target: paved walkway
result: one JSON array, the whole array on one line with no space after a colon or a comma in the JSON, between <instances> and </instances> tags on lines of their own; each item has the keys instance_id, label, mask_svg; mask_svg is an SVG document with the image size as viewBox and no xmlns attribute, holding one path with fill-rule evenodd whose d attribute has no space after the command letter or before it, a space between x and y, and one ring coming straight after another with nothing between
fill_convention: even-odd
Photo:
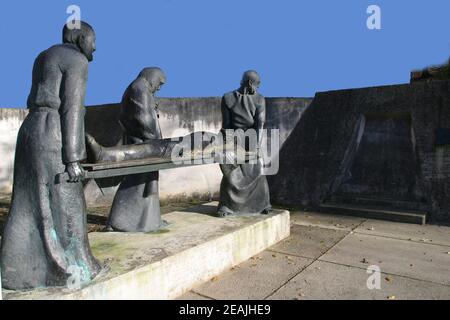
<instances>
[{"instance_id":1,"label":"paved walkway","mask_svg":"<svg viewBox=\"0 0 450 320\"><path fill-rule=\"evenodd\" d=\"M422 226L364 219L362 218L303 212L291 212L291 236L287 239L203 285L184 295L179 299L217 299L221 300L272 299L450 299L450 227L436 226ZM379 278L379 289L369 289L367 284L369 276L371 285L377 286L377 274L366 273L369 266L377 266L381 272Z\"/></svg>"}]
</instances>

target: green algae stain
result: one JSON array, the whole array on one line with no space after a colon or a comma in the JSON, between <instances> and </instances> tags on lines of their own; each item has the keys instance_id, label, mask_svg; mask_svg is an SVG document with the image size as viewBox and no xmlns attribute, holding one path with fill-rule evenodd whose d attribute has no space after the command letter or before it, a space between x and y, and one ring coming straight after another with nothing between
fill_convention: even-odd
<instances>
[{"instance_id":1,"label":"green algae stain","mask_svg":"<svg viewBox=\"0 0 450 320\"><path fill-rule=\"evenodd\" d=\"M150 235L156 235L165 234L170 232L170 230L166 229L161 229L154 231L145 233L145 234Z\"/></svg>"},{"instance_id":2,"label":"green algae stain","mask_svg":"<svg viewBox=\"0 0 450 320\"><path fill-rule=\"evenodd\" d=\"M103 253L110 253L116 249L118 248L118 244L113 242L101 242L97 243L93 243L91 246L91 249L94 255L95 255Z\"/></svg>"}]
</instances>

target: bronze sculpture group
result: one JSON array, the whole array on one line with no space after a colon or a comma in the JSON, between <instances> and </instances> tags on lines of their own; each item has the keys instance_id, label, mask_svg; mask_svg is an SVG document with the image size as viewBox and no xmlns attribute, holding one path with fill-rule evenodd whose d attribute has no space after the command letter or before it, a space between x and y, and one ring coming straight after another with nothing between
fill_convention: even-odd
<instances>
[{"instance_id":1,"label":"bronze sculpture group","mask_svg":"<svg viewBox=\"0 0 450 320\"><path fill-rule=\"evenodd\" d=\"M22 125L17 140L12 201L1 244L1 276L3 288L17 290L65 285L71 274L70 268L76 266L81 272L82 282L87 283L99 274L101 267L90 251L86 227L86 205L82 186L83 170L80 165L87 157L87 149L96 162L112 162L153 157L170 159L178 144L171 139L164 139L159 125L158 104L155 94L165 82L165 75L160 68L144 68L123 94L120 123L126 136L124 146L105 148L98 144L93 137L85 134L84 125L84 101L88 67L95 50L95 32L89 24L81 22L81 29L71 29L64 25L63 44L56 45L42 52L36 59L33 69L32 86L28 100L29 113ZM120 185L113 202L107 229L122 232L151 232L164 226L160 213L158 187L158 171L126 176ZM267 181L262 172L262 162L252 163L220 163L223 179L221 184L218 216L269 213L271 209ZM223 96L222 100L223 132L236 129L257 131L257 140L247 145L241 141L246 151L259 152L262 141L261 133L265 120L265 99L257 91L261 80L255 71L244 72L240 88ZM217 142L217 135L203 133L205 143L201 146L202 150ZM62 172L67 172L69 179L64 183L57 183L54 178Z\"/></svg>"}]
</instances>

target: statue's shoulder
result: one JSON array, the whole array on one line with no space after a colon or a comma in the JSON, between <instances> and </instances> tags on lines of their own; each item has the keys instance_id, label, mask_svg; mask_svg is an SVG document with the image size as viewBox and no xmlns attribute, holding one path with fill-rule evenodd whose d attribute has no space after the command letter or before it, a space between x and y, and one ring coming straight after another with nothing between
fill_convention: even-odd
<instances>
[{"instance_id":1,"label":"statue's shoulder","mask_svg":"<svg viewBox=\"0 0 450 320\"><path fill-rule=\"evenodd\" d=\"M137 96L145 93L148 92L148 87L144 80L140 78L137 78L130 84L127 90L129 95L132 96Z\"/></svg>"},{"instance_id":2,"label":"statue's shoulder","mask_svg":"<svg viewBox=\"0 0 450 320\"><path fill-rule=\"evenodd\" d=\"M236 99L236 91L232 91L225 93L223 96L224 99Z\"/></svg>"},{"instance_id":3,"label":"statue's shoulder","mask_svg":"<svg viewBox=\"0 0 450 320\"><path fill-rule=\"evenodd\" d=\"M223 95L222 99L226 106L230 107L234 106L235 103L237 99L237 96L236 91L232 91Z\"/></svg>"},{"instance_id":4,"label":"statue's shoulder","mask_svg":"<svg viewBox=\"0 0 450 320\"><path fill-rule=\"evenodd\" d=\"M259 104L264 104L265 102L265 97L259 93L256 93L255 96L256 102Z\"/></svg>"},{"instance_id":5,"label":"statue's shoulder","mask_svg":"<svg viewBox=\"0 0 450 320\"><path fill-rule=\"evenodd\" d=\"M42 52L40 56L44 56L51 61L57 61L62 67L66 66L69 67L76 66L81 67L85 67L89 64L86 56L79 51L74 48L73 45L65 44L59 44L53 46Z\"/></svg>"},{"instance_id":6,"label":"statue's shoulder","mask_svg":"<svg viewBox=\"0 0 450 320\"><path fill-rule=\"evenodd\" d=\"M137 107L140 108L147 108L146 104L150 103L152 96L149 90L148 84L142 79L138 78L133 81L127 88L124 93L122 97L122 104L123 108L132 109Z\"/></svg>"}]
</instances>

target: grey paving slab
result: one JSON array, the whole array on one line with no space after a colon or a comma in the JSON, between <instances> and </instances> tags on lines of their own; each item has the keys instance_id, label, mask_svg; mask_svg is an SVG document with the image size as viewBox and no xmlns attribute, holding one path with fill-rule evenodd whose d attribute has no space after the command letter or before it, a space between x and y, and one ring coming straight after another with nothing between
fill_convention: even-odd
<instances>
[{"instance_id":1,"label":"grey paving slab","mask_svg":"<svg viewBox=\"0 0 450 320\"><path fill-rule=\"evenodd\" d=\"M176 300L213 300L208 297L202 296L198 294L191 291L190 291L177 298Z\"/></svg>"},{"instance_id":2,"label":"grey paving slab","mask_svg":"<svg viewBox=\"0 0 450 320\"><path fill-rule=\"evenodd\" d=\"M366 220L365 218L346 216L337 214L333 214L310 212L306 212L298 211L292 212L291 210L291 224L301 225L306 226L313 226L325 228L329 228L339 230L344 230L351 231L357 227Z\"/></svg>"},{"instance_id":3,"label":"grey paving slab","mask_svg":"<svg viewBox=\"0 0 450 320\"><path fill-rule=\"evenodd\" d=\"M370 265L378 265L383 272L405 276L420 280L424 280L442 284L450 285L450 254L448 254L448 247L431 245L422 243L354 233L349 235L319 259L325 261L364 268Z\"/></svg>"},{"instance_id":4,"label":"grey paving slab","mask_svg":"<svg viewBox=\"0 0 450 320\"><path fill-rule=\"evenodd\" d=\"M196 293L220 300L229 300L264 299L298 273L313 261L312 260L266 251L252 258L248 261L210 281L192 290Z\"/></svg>"},{"instance_id":5,"label":"grey paving slab","mask_svg":"<svg viewBox=\"0 0 450 320\"><path fill-rule=\"evenodd\" d=\"M450 227L433 225L417 225L401 223L395 223L386 221L372 220L367 220L362 225L355 229L355 232L366 234L383 236L414 241L418 242L443 245L450 246Z\"/></svg>"},{"instance_id":6,"label":"grey paving slab","mask_svg":"<svg viewBox=\"0 0 450 320\"><path fill-rule=\"evenodd\" d=\"M293 225L291 228L291 234L288 238L269 248L269 250L309 258L316 259L323 254L348 234L348 231L330 229L308 226Z\"/></svg>"},{"instance_id":7,"label":"grey paving slab","mask_svg":"<svg viewBox=\"0 0 450 320\"><path fill-rule=\"evenodd\" d=\"M282 300L306 300L313 299L346 300L352 299L363 300L383 300L394 299L398 300L429 299L450 299L450 287L443 285L386 274L381 273L380 282L380 289L369 290L367 286L367 280L370 275L363 269L334 264L320 261L316 261L272 295L267 299Z\"/></svg>"}]
</instances>

